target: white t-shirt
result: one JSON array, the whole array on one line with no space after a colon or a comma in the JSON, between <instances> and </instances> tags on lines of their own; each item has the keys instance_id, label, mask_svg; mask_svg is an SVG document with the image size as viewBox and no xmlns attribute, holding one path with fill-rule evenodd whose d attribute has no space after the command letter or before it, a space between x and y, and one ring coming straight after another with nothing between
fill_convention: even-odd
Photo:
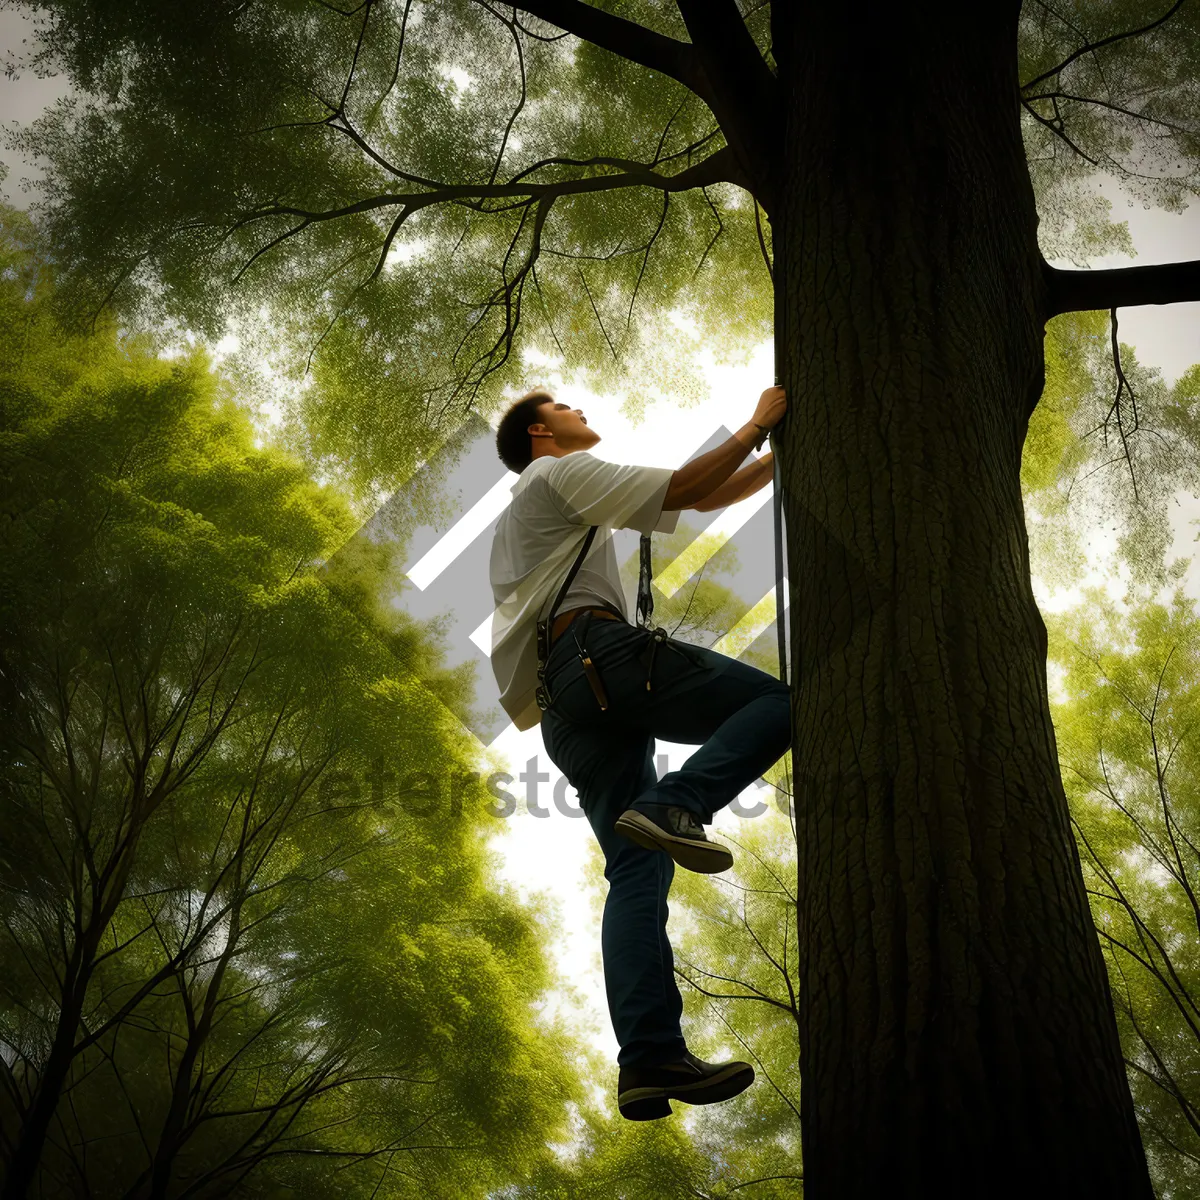
<instances>
[{"instance_id":1,"label":"white t-shirt","mask_svg":"<svg viewBox=\"0 0 1200 1200\"><path fill-rule=\"evenodd\" d=\"M674 533L679 511L661 509L674 470L665 468L608 463L583 450L560 457L546 455L534 459L511 488L513 499L497 522L490 559L490 579L494 600L491 664L499 687L502 706L521 731L540 723L541 711L536 705L537 669L536 625L548 612L592 525L599 526L588 552L555 614L586 605L609 604L630 619L610 531L626 527L644 533Z\"/></svg>"}]
</instances>

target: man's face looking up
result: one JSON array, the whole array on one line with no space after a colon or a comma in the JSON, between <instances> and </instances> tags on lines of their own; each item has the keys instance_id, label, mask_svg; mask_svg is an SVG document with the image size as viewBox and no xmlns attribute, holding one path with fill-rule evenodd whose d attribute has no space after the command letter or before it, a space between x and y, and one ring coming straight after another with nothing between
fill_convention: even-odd
<instances>
[{"instance_id":1,"label":"man's face looking up","mask_svg":"<svg viewBox=\"0 0 1200 1200\"><path fill-rule=\"evenodd\" d=\"M534 458L548 453L559 457L570 452L587 449L601 440L601 436L588 426L581 409L573 409L564 402L546 401L538 406L540 420L529 427Z\"/></svg>"}]
</instances>

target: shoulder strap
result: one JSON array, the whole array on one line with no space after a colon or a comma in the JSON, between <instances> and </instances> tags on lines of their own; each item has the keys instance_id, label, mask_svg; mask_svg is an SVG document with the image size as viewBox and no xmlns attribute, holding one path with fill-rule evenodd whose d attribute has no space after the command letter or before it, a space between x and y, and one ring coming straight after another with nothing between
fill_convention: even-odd
<instances>
[{"instance_id":1,"label":"shoulder strap","mask_svg":"<svg viewBox=\"0 0 1200 1200\"><path fill-rule=\"evenodd\" d=\"M598 526L591 526L575 561L560 587L549 612L543 622L548 626L553 620L556 612L589 549L597 530Z\"/></svg>"},{"instance_id":2,"label":"shoulder strap","mask_svg":"<svg viewBox=\"0 0 1200 1200\"><path fill-rule=\"evenodd\" d=\"M550 628L557 609L588 551L597 531L598 526L591 526L575 561L560 587L547 616L536 623L537 675L539 681L535 693L538 707L544 711L548 707L550 700L545 681L545 676L550 650Z\"/></svg>"}]
</instances>

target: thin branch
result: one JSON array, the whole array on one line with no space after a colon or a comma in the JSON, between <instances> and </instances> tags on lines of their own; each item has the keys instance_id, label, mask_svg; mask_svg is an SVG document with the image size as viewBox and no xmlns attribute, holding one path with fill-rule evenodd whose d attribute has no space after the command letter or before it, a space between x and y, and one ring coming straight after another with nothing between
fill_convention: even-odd
<instances>
[{"instance_id":1,"label":"thin branch","mask_svg":"<svg viewBox=\"0 0 1200 1200\"><path fill-rule=\"evenodd\" d=\"M338 106L338 112L344 113L346 102L352 85L366 35L372 6L376 0L363 0L361 7L363 11L362 22L344 87Z\"/></svg>"},{"instance_id":2,"label":"thin branch","mask_svg":"<svg viewBox=\"0 0 1200 1200\"><path fill-rule=\"evenodd\" d=\"M710 131L703 137L681 150L666 156L661 156L661 142L654 157L649 163L616 156L597 156L586 159L579 159L563 156L554 156L535 162L510 178L509 183L513 184L537 171L553 165L580 166L609 166L632 172L653 172L653 168L685 156L690 164L691 155L721 133L719 128ZM732 171L734 165L731 160L729 166Z\"/></svg>"},{"instance_id":3,"label":"thin branch","mask_svg":"<svg viewBox=\"0 0 1200 1200\"><path fill-rule=\"evenodd\" d=\"M536 267L531 265L531 276L541 302L547 325L561 357L566 358L565 351L554 328L545 299L536 274Z\"/></svg>"},{"instance_id":4,"label":"thin branch","mask_svg":"<svg viewBox=\"0 0 1200 1200\"><path fill-rule=\"evenodd\" d=\"M767 250L761 222L761 207L756 197L754 197L755 219L756 229L760 251L770 279L774 284L774 271L772 262Z\"/></svg>"},{"instance_id":5,"label":"thin branch","mask_svg":"<svg viewBox=\"0 0 1200 1200\"><path fill-rule=\"evenodd\" d=\"M391 92L397 82L403 55L407 26L412 0L405 0L405 5L402 17L396 56L392 75L387 86L380 94L367 119L368 125L373 121L384 101Z\"/></svg>"},{"instance_id":6,"label":"thin branch","mask_svg":"<svg viewBox=\"0 0 1200 1200\"><path fill-rule=\"evenodd\" d=\"M691 98L691 96L685 96L672 114L664 127L656 148L654 162L657 162L662 150L671 127L675 120L683 110Z\"/></svg>"},{"instance_id":7,"label":"thin branch","mask_svg":"<svg viewBox=\"0 0 1200 1200\"><path fill-rule=\"evenodd\" d=\"M724 231L724 226L719 212L708 196L706 188L702 188L702 195L709 206L717 223L717 229L704 251L690 279L694 283L711 250Z\"/></svg>"},{"instance_id":8,"label":"thin branch","mask_svg":"<svg viewBox=\"0 0 1200 1200\"><path fill-rule=\"evenodd\" d=\"M547 44L551 44L574 35L567 31L551 36L540 34L533 31L523 24L517 19L516 23L521 32L532 38Z\"/></svg>"},{"instance_id":9,"label":"thin branch","mask_svg":"<svg viewBox=\"0 0 1200 1200\"><path fill-rule=\"evenodd\" d=\"M615 361L619 358L614 346L605 328L600 314L581 267L577 269L586 294L588 298L599 326L611 351Z\"/></svg>"},{"instance_id":10,"label":"thin branch","mask_svg":"<svg viewBox=\"0 0 1200 1200\"><path fill-rule=\"evenodd\" d=\"M1060 73L1068 66L1083 56L1094 52L1100 48L1113 43L1147 33L1163 24L1181 8L1185 0L1175 0L1174 4L1160 17L1148 24L1136 29L1112 35L1095 42L1089 42L1075 51L1056 66L1021 85L1023 92Z\"/></svg>"},{"instance_id":11,"label":"thin branch","mask_svg":"<svg viewBox=\"0 0 1200 1200\"><path fill-rule=\"evenodd\" d=\"M1117 334L1118 328L1117 311L1114 307L1110 313L1111 342L1114 366L1117 379L1117 390L1108 414L1104 420L1105 440L1107 446L1107 427L1111 416L1115 413L1118 431L1121 441L1125 460L1128 466L1134 491L1135 502L1139 500L1137 481L1129 449L1128 436L1125 430L1123 421L1122 394L1127 392L1133 407L1133 427L1130 433L1134 433L1138 430L1139 421L1135 394L1128 382L1123 370Z\"/></svg>"},{"instance_id":12,"label":"thin branch","mask_svg":"<svg viewBox=\"0 0 1200 1200\"><path fill-rule=\"evenodd\" d=\"M781 1100L791 1109L798 1123L800 1120L800 1114L790 1096L786 1094L773 1077L759 1055L731 1023L721 1009L710 1002L710 1006L715 1010L718 1018L754 1059L763 1074Z\"/></svg>"},{"instance_id":13,"label":"thin branch","mask_svg":"<svg viewBox=\"0 0 1200 1200\"><path fill-rule=\"evenodd\" d=\"M477 0L480 5L504 25L510 31L516 51L520 77L520 95L518 101L510 115L502 136L500 146L488 182L493 184L501 166L510 135L517 118L525 106L527 98L527 79L523 48L517 29L515 14L511 20L507 20L494 11L484 0Z\"/></svg>"},{"instance_id":14,"label":"thin branch","mask_svg":"<svg viewBox=\"0 0 1200 1200\"><path fill-rule=\"evenodd\" d=\"M1046 127L1056 136L1069 146L1071 150L1093 166L1099 166L1098 160L1089 155L1066 134L1061 115L1057 111L1054 119L1048 118L1039 113L1029 102L1022 100L1022 104L1025 109L1033 118Z\"/></svg>"},{"instance_id":15,"label":"thin branch","mask_svg":"<svg viewBox=\"0 0 1200 1200\"><path fill-rule=\"evenodd\" d=\"M706 559L700 570L684 611L679 620L672 629L670 636L674 637L678 630L683 625L689 614L698 589L702 581L704 572L711 561L712 557Z\"/></svg>"},{"instance_id":16,"label":"thin branch","mask_svg":"<svg viewBox=\"0 0 1200 1200\"><path fill-rule=\"evenodd\" d=\"M1102 107L1120 114L1190 136L1195 136L1198 131L1143 114L1112 102L1060 91L1055 91L1025 97L1025 101L1044 100L1054 101L1059 99Z\"/></svg>"},{"instance_id":17,"label":"thin branch","mask_svg":"<svg viewBox=\"0 0 1200 1200\"><path fill-rule=\"evenodd\" d=\"M676 966L674 973L684 980L697 991L710 998L721 999L753 1000L766 1003L789 1013L795 1019L798 1015L796 1010L788 1004L759 990L743 980L708 971L679 956L688 968L708 978L744 987L751 994L714 993L705 989Z\"/></svg>"},{"instance_id":18,"label":"thin branch","mask_svg":"<svg viewBox=\"0 0 1200 1200\"><path fill-rule=\"evenodd\" d=\"M645 246L645 252L631 297L630 305L627 317L627 331L629 329L636 299L644 273L648 264L649 257L655 243L664 227L667 216L670 199L670 193L663 192L663 210L658 225L653 234Z\"/></svg>"},{"instance_id":19,"label":"thin branch","mask_svg":"<svg viewBox=\"0 0 1200 1200\"><path fill-rule=\"evenodd\" d=\"M751 1186L759 1183L785 1179L798 1181L802 1182L804 1178L803 1174L796 1175L790 1174L780 1174L749 1180L743 1183L733 1185L728 1189L732 1191Z\"/></svg>"}]
</instances>

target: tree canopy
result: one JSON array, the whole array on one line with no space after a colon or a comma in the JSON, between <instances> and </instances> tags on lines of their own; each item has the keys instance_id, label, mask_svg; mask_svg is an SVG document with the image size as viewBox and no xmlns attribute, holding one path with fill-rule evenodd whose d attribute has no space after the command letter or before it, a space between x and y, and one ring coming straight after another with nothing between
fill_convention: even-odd
<instances>
[{"instance_id":1,"label":"tree canopy","mask_svg":"<svg viewBox=\"0 0 1200 1200\"><path fill-rule=\"evenodd\" d=\"M568 376L631 392L635 408L654 390L697 386L683 375L663 314L682 308L716 354L736 358L771 331L771 180L749 174L740 142L757 116L767 136L778 100L769 7L707 4L621 4L619 12L566 0L497 7L483 0L372 0L346 7L309 0L242 5L103 4L75 0L46 5L40 67L65 71L80 92L20 136L25 148L48 162L45 211L53 250L89 312L109 301L221 337L231 316L254 353L294 346L288 365L322 384L295 396L294 437L361 490L405 479L472 404L487 408L527 378L526 347L561 358ZM1129 244L1089 182L1102 170L1139 198L1176 209L1197 191L1200 27L1194 5L1125 0L1098 9L1081 2L1023 6L1018 43L1021 112L1046 253L1071 257ZM738 50L721 71L712 59L721 44ZM1092 298L1086 308L1141 300Z\"/></svg>"}]
</instances>

